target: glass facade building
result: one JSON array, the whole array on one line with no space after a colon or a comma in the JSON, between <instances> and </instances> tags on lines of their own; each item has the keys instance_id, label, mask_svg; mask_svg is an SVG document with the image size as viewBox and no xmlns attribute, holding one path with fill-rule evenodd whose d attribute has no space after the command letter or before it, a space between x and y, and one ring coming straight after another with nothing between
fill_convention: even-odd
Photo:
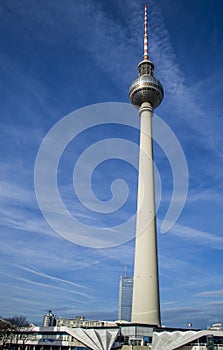
<instances>
[{"instance_id":1,"label":"glass facade building","mask_svg":"<svg viewBox=\"0 0 223 350\"><path fill-rule=\"evenodd\" d=\"M133 277L132 277L124 275L120 277L119 296L118 315L118 319L130 322L131 321L132 305L133 282Z\"/></svg>"}]
</instances>

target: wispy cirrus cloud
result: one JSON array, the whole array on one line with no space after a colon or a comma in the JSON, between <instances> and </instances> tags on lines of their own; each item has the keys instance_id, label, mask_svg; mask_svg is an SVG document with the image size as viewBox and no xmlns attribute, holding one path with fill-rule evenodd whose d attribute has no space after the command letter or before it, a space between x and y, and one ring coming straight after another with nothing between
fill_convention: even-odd
<instances>
[{"instance_id":1,"label":"wispy cirrus cloud","mask_svg":"<svg viewBox=\"0 0 223 350\"><path fill-rule=\"evenodd\" d=\"M197 242L198 244L211 247L213 249L223 249L223 236L219 235L215 233L211 233L206 231L199 230L192 227L186 226L179 224L175 224L175 225L168 234L176 236L184 240L189 240L192 242Z\"/></svg>"},{"instance_id":2,"label":"wispy cirrus cloud","mask_svg":"<svg viewBox=\"0 0 223 350\"><path fill-rule=\"evenodd\" d=\"M17 265L13 266L24 271L26 271L39 276L55 281L65 283L63 284L68 284L74 287L80 287L85 289L87 288L83 286L78 284L71 281L66 280L53 276L46 274L42 272L37 269L25 267Z\"/></svg>"},{"instance_id":3,"label":"wispy cirrus cloud","mask_svg":"<svg viewBox=\"0 0 223 350\"><path fill-rule=\"evenodd\" d=\"M191 128L196 133L189 136L206 149L212 150L218 157L222 157L222 145L220 133L216 132L216 126L213 122L213 118L216 119L217 124L221 127L218 119L215 118L216 113L221 112L216 110L216 106L210 104L206 105L206 99L203 94L207 93L207 85L215 90L215 80L216 82L215 72L208 74L209 83L207 84L206 78L200 82L200 89L197 88L197 84L193 84L192 75L193 77L193 69L191 69L191 75L188 82L188 78L184 75L183 71L178 63L178 59L174 50L172 43L171 38L166 26L160 5L151 1L150 4L151 15L149 23L151 27L152 34L150 51L155 60L158 73L158 75L164 86L168 96L168 100L164 104L173 106L177 110L177 117L183 120L184 123ZM176 115L174 111L169 114L169 118L172 114ZM213 115L213 107L215 111L215 115ZM208 91L209 96L212 91ZM201 134L201 138L197 136Z\"/></svg>"},{"instance_id":4,"label":"wispy cirrus cloud","mask_svg":"<svg viewBox=\"0 0 223 350\"><path fill-rule=\"evenodd\" d=\"M201 328L205 329L213 323L218 322L222 319L223 303L221 302L212 302L206 303L196 304L190 307L186 307L178 306L170 307L164 305L162 315L163 324L174 327L188 327L188 323L192 323L193 327Z\"/></svg>"},{"instance_id":5,"label":"wispy cirrus cloud","mask_svg":"<svg viewBox=\"0 0 223 350\"><path fill-rule=\"evenodd\" d=\"M196 297L204 297L215 298L217 297L222 298L223 294L223 290L214 290L210 291L204 291L196 294Z\"/></svg>"}]
</instances>

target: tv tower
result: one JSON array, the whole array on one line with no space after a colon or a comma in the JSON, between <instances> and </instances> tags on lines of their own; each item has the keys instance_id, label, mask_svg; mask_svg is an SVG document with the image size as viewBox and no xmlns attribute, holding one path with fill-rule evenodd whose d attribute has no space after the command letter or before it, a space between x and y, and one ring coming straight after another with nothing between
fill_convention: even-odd
<instances>
[{"instance_id":1,"label":"tv tower","mask_svg":"<svg viewBox=\"0 0 223 350\"><path fill-rule=\"evenodd\" d=\"M132 322L137 323L142 323L160 326L160 307L157 250L156 223L155 193L154 188L153 144L152 141L152 119L153 111L161 102L163 98L163 88L160 82L154 76L154 64L149 60L148 49L147 7L145 4L144 13L144 53L143 60L138 65L138 77L131 85L129 91L129 97L133 105L139 108L140 124L140 141L139 164L137 210L135 254L133 292L132 311Z\"/></svg>"}]
</instances>

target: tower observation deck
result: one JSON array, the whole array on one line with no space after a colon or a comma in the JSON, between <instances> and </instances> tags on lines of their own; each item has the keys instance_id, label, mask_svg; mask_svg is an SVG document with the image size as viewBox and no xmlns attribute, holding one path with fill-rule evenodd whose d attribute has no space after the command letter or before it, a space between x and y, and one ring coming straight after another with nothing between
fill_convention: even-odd
<instances>
[{"instance_id":1,"label":"tower observation deck","mask_svg":"<svg viewBox=\"0 0 223 350\"><path fill-rule=\"evenodd\" d=\"M133 105L139 108L144 102L150 103L153 109L159 106L163 98L164 93L163 88L160 82L154 76L154 64L149 60L148 51L148 36L147 13L147 7L145 4L144 12L145 10L144 17L144 51L143 60L138 65L138 77L131 85L129 91L129 97Z\"/></svg>"},{"instance_id":2,"label":"tower observation deck","mask_svg":"<svg viewBox=\"0 0 223 350\"><path fill-rule=\"evenodd\" d=\"M147 7L145 4L144 13L144 53L143 60L138 65L138 77L131 85L129 91L129 97L132 104L139 109L140 123L140 142L139 165L138 189L135 251L134 274L133 290L132 313L132 322L137 323L141 323L160 326L160 309L159 290L158 269L157 246L156 223L155 193L154 188L153 144L152 141L152 120L153 110L160 105L164 94L162 85L154 76L154 64L149 60L148 49Z\"/></svg>"}]
</instances>

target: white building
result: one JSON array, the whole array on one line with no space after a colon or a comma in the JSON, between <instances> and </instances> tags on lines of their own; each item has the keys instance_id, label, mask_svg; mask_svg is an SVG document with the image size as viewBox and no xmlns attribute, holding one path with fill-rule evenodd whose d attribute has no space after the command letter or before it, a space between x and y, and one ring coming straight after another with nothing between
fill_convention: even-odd
<instances>
[{"instance_id":1,"label":"white building","mask_svg":"<svg viewBox=\"0 0 223 350\"><path fill-rule=\"evenodd\" d=\"M209 330L182 330L160 328L142 324L129 324L118 323L112 327L85 328L81 327L76 328L66 327L33 327L21 329L9 333L8 341L3 344L2 339L3 335L0 329L0 345L3 349L14 350L109 350L113 349L130 350L214 350L223 350L223 331Z\"/></svg>"}]
</instances>

